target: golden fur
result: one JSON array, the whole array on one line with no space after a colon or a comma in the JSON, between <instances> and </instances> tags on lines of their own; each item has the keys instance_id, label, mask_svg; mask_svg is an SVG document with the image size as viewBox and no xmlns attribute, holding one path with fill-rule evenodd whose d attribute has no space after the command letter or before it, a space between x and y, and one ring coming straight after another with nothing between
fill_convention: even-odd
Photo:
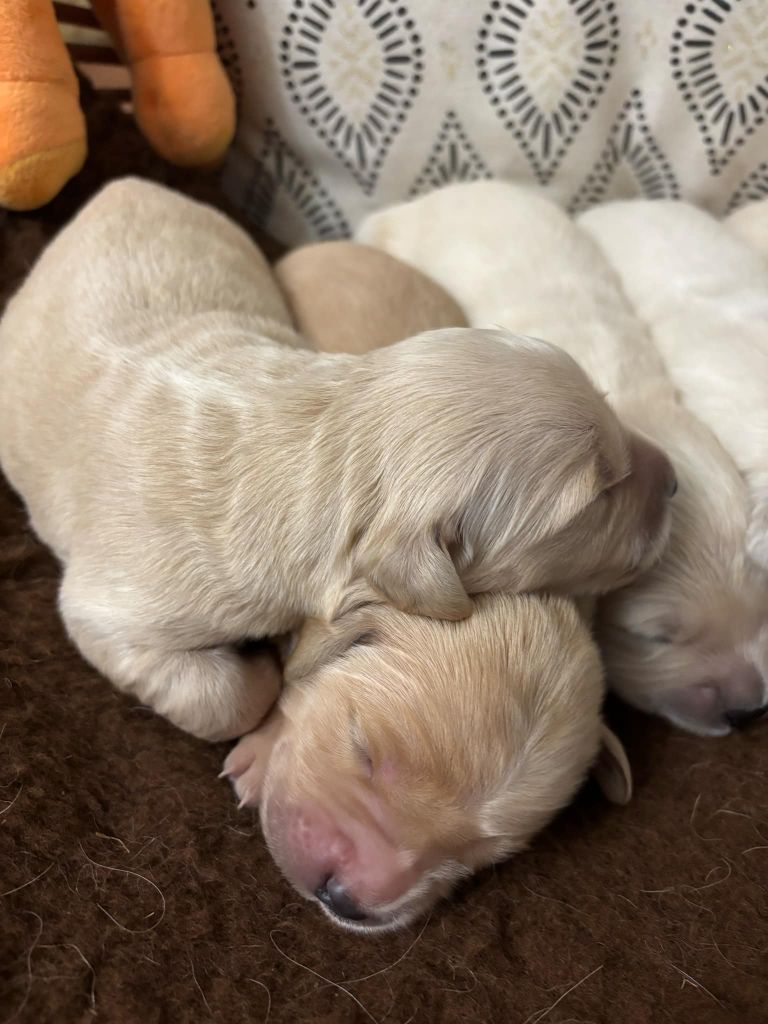
<instances>
[{"instance_id":1,"label":"golden fur","mask_svg":"<svg viewBox=\"0 0 768 1024\"><path fill-rule=\"evenodd\" d=\"M298 330L317 351L360 354L395 343L425 331L451 327L467 327L466 318L457 303L441 288L427 277L380 250L347 241L331 241L302 246L284 257L275 265L275 273Z\"/></svg>"},{"instance_id":2,"label":"golden fur","mask_svg":"<svg viewBox=\"0 0 768 1024\"><path fill-rule=\"evenodd\" d=\"M495 181L451 186L370 217L360 228L360 237L421 268L459 299L474 326L497 325L551 339L578 360L627 425L656 443L671 457L680 485L672 504L672 536L661 560L634 581L604 598L597 618L610 685L627 700L696 732L720 736L756 713L766 699L768 647L766 579L746 558L747 492L734 463L709 430L682 405L646 327L624 297L618 277L587 231L611 214L609 205L590 210L575 224L551 200L532 190ZM622 236L631 252L633 234L625 230Z\"/></svg>"},{"instance_id":3,"label":"golden fur","mask_svg":"<svg viewBox=\"0 0 768 1024\"><path fill-rule=\"evenodd\" d=\"M486 596L477 600L473 616L455 624L413 616L382 606L359 609L333 625L309 622L285 671L289 684L279 711L264 728L242 739L224 764L243 803L259 803L263 828L275 860L300 893L310 898L333 877L360 912L350 920L326 907L330 916L351 928L383 929L401 926L426 909L463 876L518 851L571 798L597 755L601 732L599 713L603 691L599 656L571 602L560 598ZM603 728L602 784L616 799L627 800L631 787L626 759L615 738Z\"/></svg>"},{"instance_id":4,"label":"golden fur","mask_svg":"<svg viewBox=\"0 0 768 1024\"><path fill-rule=\"evenodd\" d=\"M360 357L312 353L302 348L262 256L242 231L211 210L151 184L128 180L107 186L50 245L5 313L0 329L0 461L10 481L27 502L34 528L65 564L60 606L68 631L84 655L114 682L193 734L214 740L238 735L257 725L274 699L279 679L265 659L246 659L233 646L243 639L292 631L308 616L330 621L352 607L384 599L404 610L451 620L470 614L474 592L539 590L602 592L654 560L663 530L663 495L658 473L630 475L631 449L617 419L570 357L548 344L498 331L450 330L430 333Z\"/></svg>"}]
</instances>

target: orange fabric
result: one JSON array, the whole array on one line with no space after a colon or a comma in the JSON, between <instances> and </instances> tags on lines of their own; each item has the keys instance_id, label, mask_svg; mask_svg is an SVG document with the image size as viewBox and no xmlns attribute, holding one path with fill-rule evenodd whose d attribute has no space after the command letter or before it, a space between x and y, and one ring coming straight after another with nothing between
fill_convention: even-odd
<instances>
[{"instance_id":1,"label":"orange fabric","mask_svg":"<svg viewBox=\"0 0 768 1024\"><path fill-rule=\"evenodd\" d=\"M179 55L203 52L215 53L215 37L209 0L95 0L94 8L107 27L116 21L122 46L127 58L131 62L155 56Z\"/></svg>"},{"instance_id":2,"label":"orange fabric","mask_svg":"<svg viewBox=\"0 0 768 1024\"><path fill-rule=\"evenodd\" d=\"M215 53L152 57L137 63L132 67L135 115L142 131L156 150L169 161L183 165L206 165L219 159L231 141L235 125L235 105L230 85Z\"/></svg>"},{"instance_id":3,"label":"orange fabric","mask_svg":"<svg viewBox=\"0 0 768 1024\"><path fill-rule=\"evenodd\" d=\"M79 106L77 81L57 25L50 0L3 0L0 4L0 195L0 205L16 210L32 209L49 201L82 166L87 151L85 123Z\"/></svg>"},{"instance_id":4,"label":"orange fabric","mask_svg":"<svg viewBox=\"0 0 768 1024\"><path fill-rule=\"evenodd\" d=\"M0 135L0 165L6 165L44 149L51 149L84 137L85 132L83 116L76 97L62 85L36 81L20 81L16 82L0 82L0 119L4 127Z\"/></svg>"},{"instance_id":5,"label":"orange fabric","mask_svg":"<svg viewBox=\"0 0 768 1024\"><path fill-rule=\"evenodd\" d=\"M235 120L234 96L215 49L215 37L209 0L93 0L94 10L131 67L136 118L148 141L169 161L188 166L212 164L220 159L233 137ZM36 208L51 199L83 164L86 154L86 128L79 105L77 80L56 22L52 0L0 0L0 205L19 210Z\"/></svg>"},{"instance_id":6,"label":"orange fabric","mask_svg":"<svg viewBox=\"0 0 768 1024\"><path fill-rule=\"evenodd\" d=\"M77 95L77 81L57 25L51 0L1 0L0 5L0 80L8 82L15 81L47 81L59 83Z\"/></svg>"}]
</instances>

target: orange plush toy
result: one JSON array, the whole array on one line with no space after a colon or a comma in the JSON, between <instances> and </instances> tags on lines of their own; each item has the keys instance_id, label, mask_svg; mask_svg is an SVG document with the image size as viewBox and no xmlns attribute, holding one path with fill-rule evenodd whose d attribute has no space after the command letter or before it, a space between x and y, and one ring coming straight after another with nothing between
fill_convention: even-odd
<instances>
[{"instance_id":1,"label":"orange plush toy","mask_svg":"<svg viewBox=\"0 0 768 1024\"><path fill-rule=\"evenodd\" d=\"M234 95L218 57L209 0L91 0L94 11L131 72L134 114L145 137L164 158L179 165L204 166L219 160L233 137L235 117ZM15 210L32 209L47 203L82 166L87 152L85 124L79 104L77 80L56 23L52 0L0 0L0 205Z\"/></svg>"}]
</instances>

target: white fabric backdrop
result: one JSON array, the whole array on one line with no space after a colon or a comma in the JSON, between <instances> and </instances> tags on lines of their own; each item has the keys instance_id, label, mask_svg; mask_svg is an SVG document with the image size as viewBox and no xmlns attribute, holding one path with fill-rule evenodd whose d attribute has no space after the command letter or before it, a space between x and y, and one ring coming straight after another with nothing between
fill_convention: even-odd
<instances>
[{"instance_id":1,"label":"white fabric backdrop","mask_svg":"<svg viewBox=\"0 0 768 1024\"><path fill-rule=\"evenodd\" d=\"M720 214L768 190L768 0L214 0L219 44L240 100L240 129L225 172L225 187L248 219L287 243L347 235L369 211L455 180L489 176L540 183L572 211L617 196L683 197Z\"/></svg>"}]
</instances>

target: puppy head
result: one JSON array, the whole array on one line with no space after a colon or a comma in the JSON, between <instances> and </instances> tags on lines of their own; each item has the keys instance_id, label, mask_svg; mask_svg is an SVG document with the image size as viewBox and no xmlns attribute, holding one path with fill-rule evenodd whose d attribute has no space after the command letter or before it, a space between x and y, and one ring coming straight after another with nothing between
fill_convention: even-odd
<instances>
[{"instance_id":1,"label":"puppy head","mask_svg":"<svg viewBox=\"0 0 768 1024\"><path fill-rule=\"evenodd\" d=\"M401 610L455 620L472 610L467 593L545 590L571 594L600 593L622 583L655 560L664 544L674 476L667 458L649 442L626 431L576 363L564 351L543 341L513 336L503 331L458 330L429 333L369 356L357 392L366 397L366 415L350 405L360 462L367 464L367 500L357 502L352 558L356 572Z\"/></svg>"},{"instance_id":2,"label":"puppy head","mask_svg":"<svg viewBox=\"0 0 768 1024\"><path fill-rule=\"evenodd\" d=\"M482 597L472 618L455 624L406 615L386 606L361 608L334 625L308 623L286 668L287 685L280 707L286 724L269 756L260 803L262 824L272 854L284 874L303 896L317 901L336 923L366 931L397 928L426 910L463 877L520 849L572 796L596 758L601 740L602 673L596 650L571 604L558 598ZM608 794L627 800L630 783L626 758L612 736L597 767Z\"/></svg>"},{"instance_id":3,"label":"puppy head","mask_svg":"<svg viewBox=\"0 0 768 1024\"><path fill-rule=\"evenodd\" d=\"M597 611L596 630L611 687L628 702L648 712L659 714L678 726L700 735L721 736L763 715L768 701L768 579L745 555L747 494L742 480L717 442L697 426L680 425L679 441L671 441L680 488L674 503L670 540L660 561L632 584L602 599Z\"/></svg>"}]
</instances>

